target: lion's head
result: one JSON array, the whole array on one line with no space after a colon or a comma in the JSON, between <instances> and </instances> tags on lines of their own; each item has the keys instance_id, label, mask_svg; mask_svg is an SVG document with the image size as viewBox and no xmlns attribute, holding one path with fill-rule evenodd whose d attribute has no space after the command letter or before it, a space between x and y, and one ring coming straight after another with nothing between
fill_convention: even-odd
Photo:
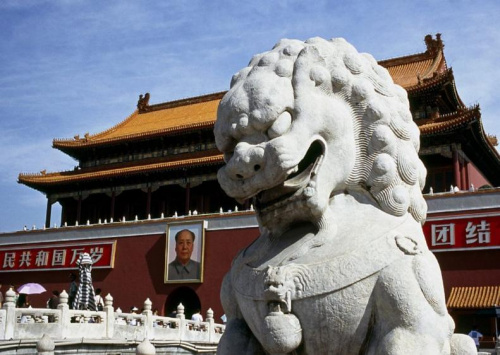
<instances>
[{"instance_id":1,"label":"lion's head","mask_svg":"<svg viewBox=\"0 0 500 355\"><path fill-rule=\"evenodd\" d=\"M216 145L224 153L226 164L218 173L219 182L227 194L239 200L255 197L255 205L263 225L288 221L306 220L319 221L328 208L332 196L340 192L362 191L372 196L382 210L397 217L409 213L418 221L423 222L426 212L426 204L421 193L425 180L426 170L418 156L419 144L419 129L412 120L406 91L394 83L387 70L377 64L373 56L359 53L343 39L328 40L313 38L304 42L296 40L282 40L270 51L254 56L248 66L233 76L230 89L220 102L215 130Z\"/></svg>"}]
</instances>

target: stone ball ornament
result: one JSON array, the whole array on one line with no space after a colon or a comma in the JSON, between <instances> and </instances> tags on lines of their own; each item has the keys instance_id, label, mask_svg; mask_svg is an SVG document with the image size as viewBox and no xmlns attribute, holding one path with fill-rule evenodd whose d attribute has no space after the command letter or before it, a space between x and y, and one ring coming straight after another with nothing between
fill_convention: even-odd
<instances>
[{"instance_id":1,"label":"stone ball ornament","mask_svg":"<svg viewBox=\"0 0 500 355\"><path fill-rule=\"evenodd\" d=\"M233 76L230 89L221 100L214 129L217 147L224 154L225 166L218 171L218 181L226 193L240 202L251 199L256 211L261 233L258 239L238 254L222 285L221 298L228 320L226 330L219 345L218 354L454 354L454 322L447 313L440 269L434 256L428 249L421 227L426 218L427 206L421 192L425 184L426 170L419 157L419 130L412 118L406 91L394 83L388 72L370 54L360 53L342 38L330 39L313 38L306 41L283 39L270 51L255 55L247 66ZM473 341L467 343L461 338L460 351L476 351Z\"/></svg>"}]
</instances>

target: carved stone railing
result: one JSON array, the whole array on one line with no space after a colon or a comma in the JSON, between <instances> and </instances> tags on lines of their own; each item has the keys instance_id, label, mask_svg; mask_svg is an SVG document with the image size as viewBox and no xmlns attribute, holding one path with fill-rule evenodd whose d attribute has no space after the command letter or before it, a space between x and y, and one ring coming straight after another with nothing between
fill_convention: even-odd
<instances>
[{"instance_id":1,"label":"carved stone railing","mask_svg":"<svg viewBox=\"0 0 500 355\"><path fill-rule=\"evenodd\" d=\"M6 293L4 305L0 311L0 340L25 340L40 339L45 334L53 339L131 340L140 341L147 339L154 341L172 341L196 344L216 345L225 330L225 325L214 323L213 311L208 309L205 322L198 322L185 319L184 306L179 304L176 318L165 317L153 315L151 302L148 298L144 303L144 310L139 314L122 312L113 308L113 297L108 294L105 298L105 305L103 311L86 311L69 309L67 292L63 291L60 295L60 302L57 309L15 308L15 292L9 289Z\"/></svg>"}]
</instances>

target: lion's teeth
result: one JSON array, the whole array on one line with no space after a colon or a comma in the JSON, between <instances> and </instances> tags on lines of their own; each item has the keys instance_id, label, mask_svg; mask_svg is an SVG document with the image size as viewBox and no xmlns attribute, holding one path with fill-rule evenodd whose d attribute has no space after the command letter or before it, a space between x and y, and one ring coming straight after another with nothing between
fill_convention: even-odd
<instances>
[{"instance_id":1,"label":"lion's teeth","mask_svg":"<svg viewBox=\"0 0 500 355\"><path fill-rule=\"evenodd\" d=\"M287 174L290 175L297 172L298 170L298 165L288 171Z\"/></svg>"}]
</instances>

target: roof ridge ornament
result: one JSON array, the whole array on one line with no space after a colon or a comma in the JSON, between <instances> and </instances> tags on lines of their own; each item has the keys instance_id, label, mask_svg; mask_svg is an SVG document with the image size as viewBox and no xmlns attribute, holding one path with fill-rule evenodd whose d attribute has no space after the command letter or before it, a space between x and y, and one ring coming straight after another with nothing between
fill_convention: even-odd
<instances>
[{"instance_id":1,"label":"roof ridge ornament","mask_svg":"<svg viewBox=\"0 0 500 355\"><path fill-rule=\"evenodd\" d=\"M146 111L148 110L149 104L150 95L148 92L144 95L139 95L139 99L137 105L139 112Z\"/></svg>"},{"instance_id":2,"label":"roof ridge ornament","mask_svg":"<svg viewBox=\"0 0 500 355\"><path fill-rule=\"evenodd\" d=\"M436 39L433 39L433 36L430 34L426 35L424 40L426 44L427 48L427 53L434 55L436 55L440 49L441 51L444 49L444 45L441 38L441 34L440 33L436 33Z\"/></svg>"},{"instance_id":3,"label":"roof ridge ornament","mask_svg":"<svg viewBox=\"0 0 500 355\"><path fill-rule=\"evenodd\" d=\"M496 135L488 134L487 135L486 134L487 138L487 139L491 144L492 145L495 147L496 147L500 144L498 144L498 139Z\"/></svg>"}]
</instances>

